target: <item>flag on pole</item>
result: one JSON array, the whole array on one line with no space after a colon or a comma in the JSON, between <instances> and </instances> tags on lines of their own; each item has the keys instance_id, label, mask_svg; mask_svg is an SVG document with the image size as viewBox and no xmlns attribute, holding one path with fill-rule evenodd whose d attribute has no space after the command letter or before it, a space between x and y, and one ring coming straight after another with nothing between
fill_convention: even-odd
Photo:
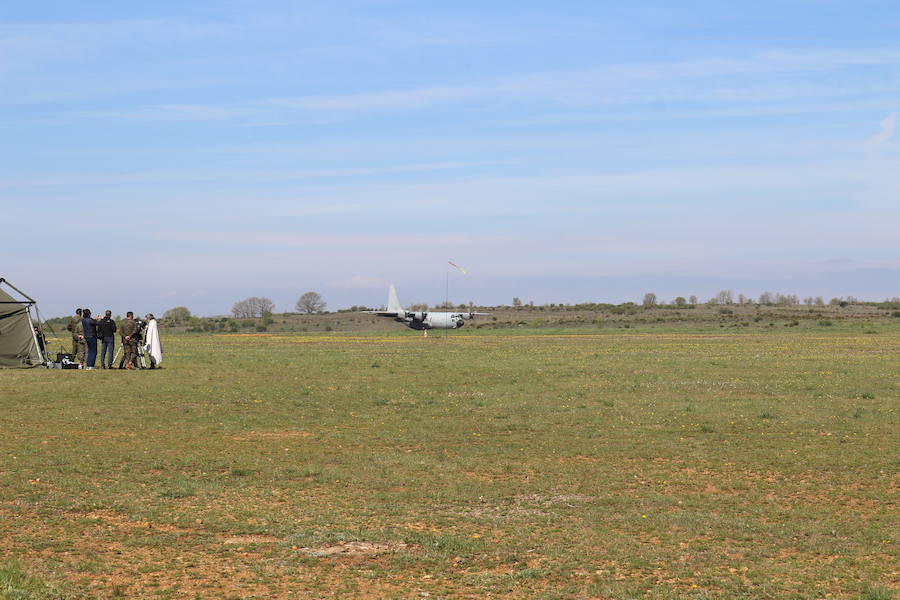
<instances>
[{"instance_id":1,"label":"flag on pole","mask_svg":"<svg viewBox=\"0 0 900 600\"><path fill-rule=\"evenodd\" d=\"M448 261L449 264L459 270L462 274L466 275L467 271L463 268L451 261Z\"/></svg>"}]
</instances>

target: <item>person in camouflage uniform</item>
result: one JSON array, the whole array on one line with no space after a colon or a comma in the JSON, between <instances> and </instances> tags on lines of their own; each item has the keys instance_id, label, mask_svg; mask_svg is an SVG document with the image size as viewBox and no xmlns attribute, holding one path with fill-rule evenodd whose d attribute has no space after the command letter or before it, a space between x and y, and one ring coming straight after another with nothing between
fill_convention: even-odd
<instances>
[{"instance_id":1,"label":"person in camouflage uniform","mask_svg":"<svg viewBox=\"0 0 900 600\"><path fill-rule=\"evenodd\" d=\"M84 337L84 329L82 320L80 318L73 326L73 336L77 336L77 346L75 356L75 360L82 368L86 368L87 343Z\"/></svg>"},{"instance_id":2,"label":"person in camouflage uniform","mask_svg":"<svg viewBox=\"0 0 900 600\"><path fill-rule=\"evenodd\" d=\"M76 324L81 322L82 314L82 309L78 308L75 312L75 316L71 317L69 324L67 326L67 330L71 332L72 340L72 355L74 356L78 354L79 342L80 342L79 337L75 330Z\"/></svg>"},{"instance_id":3,"label":"person in camouflage uniform","mask_svg":"<svg viewBox=\"0 0 900 600\"><path fill-rule=\"evenodd\" d=\"M124 320L119 323L119 331L124 351L124 355L119 368L133 369L138 367L138 340L135 334L137 333L137 325L133 318L133 311L128 311Z\"/></svg>"}]
</instances>

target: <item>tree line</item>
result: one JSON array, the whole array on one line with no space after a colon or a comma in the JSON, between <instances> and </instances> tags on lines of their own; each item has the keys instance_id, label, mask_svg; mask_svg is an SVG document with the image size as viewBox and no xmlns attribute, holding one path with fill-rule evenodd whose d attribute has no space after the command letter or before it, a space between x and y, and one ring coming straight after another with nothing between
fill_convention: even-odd
<instances>
[{"instance_id":1,"label":"tree line","mask_svg":"<svg viewBox=\"0 0 900 600\"><path fill-rule=\"evenodd\" d=\"M793 306L801 304L800 298L795 294L774 293L769 291L762 292L756 299L742 294L735 295L732 290L721 290L714 296L708 299L704 304L711 305L753 304L775 306ZM826 304L834 306L845 306L859 303L858 299L853 296L831 298ZM668 304L658 300L656 293L649 292L644 295L642 302L643 307L663 306ZM676 297L669 305L680 306L698 305L698 297L693 295L688 298L681 296ZM809 306L825 306L827 301L821 296L808 296L802 299L802 304ZM884 303L893 304L900 303L899 297L885 299Z\"/></svg>"},{"instance_id":2,"label":"tree line","mask_svg":"<svg viewBox=\"0 0 900 600\"><path fill-rule=\"evenodd\" d=\"M264 297L250 297L232 304L231 314L236 318L263 318L274 313L275 305L271 299ZM324 312L327 305L321 295L314 291L309 291L300 296L295 305L296 312L311 314Z\"/></svg>"},{"instance_id":3,"label":"tree line","mask_svg":"<svg viewBox=\"0 0 900 600\"><path fill-rule=\"evenodd\" d=\"M701 303L696 295L685 296L677 296L669 302L661 301L654 292L645 293L641 304L644 308L661 307L694 307L702 304L709 306L754 304L772 306L794 306L802 304L809 306L845 306L861 303L855 296L833 297L827 301L821 296L808 296L801 299L795 294L788 294L765 291L755 298L740 294L734 294L732 290L721 290L716 295ZM275 304L270 298L254 296L235 302L231 309L231 316L237 319L268 318L275 312ZM296 312L307 314L325 313L326 303L320 294L314 291L309 291L300 296L295 304ZM629 306L636 307L635 303L629 302L617 304L587 302L573 305L563 304L553 304L539 305L540 308L593 309ZM173 324L186 324L192 319L192 313L187 307L179 306L168 310L162 315L166 322ZM444 302L436 308L443 309L471 310L477 307L474 302L457 306ZM534 301L525 303L518 297L514 297L511 304L513 309L531 309L536 308ZM883 304L889 307L900 308L900 297L885 298ZM354 306L337 312L370 310L370 307ZM428 306L424 304L411 305L409 310L429 310ZM484 308L503 308L485 306Z\"/></svg>"}]
</instances>

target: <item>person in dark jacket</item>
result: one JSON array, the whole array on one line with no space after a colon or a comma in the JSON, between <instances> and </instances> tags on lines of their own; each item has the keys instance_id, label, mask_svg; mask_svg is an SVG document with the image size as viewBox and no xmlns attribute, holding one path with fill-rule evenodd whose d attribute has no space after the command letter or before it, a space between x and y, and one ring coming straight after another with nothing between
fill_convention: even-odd
<instances>
[{"instance_id":1,"label":"person in dark jacket","mask_svg":"<svg viewBox=\"0 0 900 600\"><path fill-rule=\"evenodd\" d=\"M97 330L99 322L91 317L91 313L90 309L85 308L82 312L83 337L87 346L87 359L85 368L93 371L96 360L97 352Z\"/></svg>"},{"instance_id":2,"label":"person in dark jacket","mask_svg":"<svg viewBox=\"0 0 900 600\"><path fill-rule=\"evenodd\" d=\"M115 342L114 336L117 329L116 322L111 319L111 310L105 310L105 316L99 321L98 330L98 337L102 339L102 344L100 357L101 369L111 369L114 356Z\"/></svg>"}]
</instances>

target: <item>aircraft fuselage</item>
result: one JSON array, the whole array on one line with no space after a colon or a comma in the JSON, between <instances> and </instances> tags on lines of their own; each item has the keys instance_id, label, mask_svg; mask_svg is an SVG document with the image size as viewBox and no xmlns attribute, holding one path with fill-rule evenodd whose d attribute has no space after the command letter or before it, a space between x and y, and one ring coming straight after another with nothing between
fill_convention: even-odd
<instances>
[{"instance_id":1,"label":"aircraft fuselage","mask_svg":"<svg viewBox=\"0 0 900 600\"><path fill-rule=\"evenodd\" d=\"M465 318L464 313L438 312L427 312L423 313L407 313L405 317L399 317L395 318L396 321L404 323L410 328L417 330L434 329L454 329L463 327L465 323Z\"/></svg>"}]
</instances>

